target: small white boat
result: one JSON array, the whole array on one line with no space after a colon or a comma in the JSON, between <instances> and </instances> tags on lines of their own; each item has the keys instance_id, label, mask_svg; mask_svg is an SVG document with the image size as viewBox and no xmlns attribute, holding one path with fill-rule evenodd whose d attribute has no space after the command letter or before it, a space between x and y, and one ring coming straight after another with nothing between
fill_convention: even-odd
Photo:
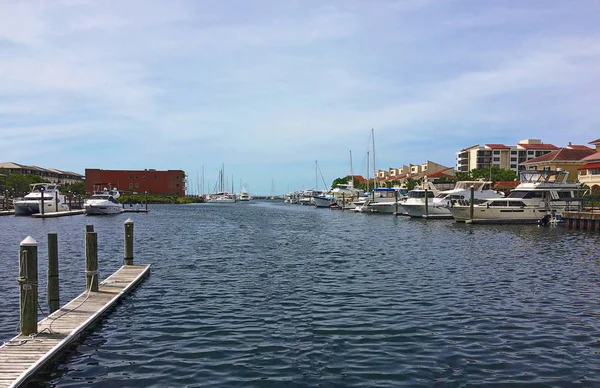
<instances>
[{"instance_id":1,"label":"small white boat","mask_svg":"<svg viewBox=\"0 0 600 388\"><path fill-rule=\"evenodd\" d=\"M124 208L122 204L117 201L120 195L119 191L116 189L110 189L104 188L104 191L97 191L89 198L84 202L84 210L85 214L90 215L121 214L120 213L124 212Z\"/></svg>"},{"instance_id":2,"label":"small white boat","mask_svg":"<svg viewBox=\"0 0 600 388\"><path fill-rule=\"evenodd\" d=\"M387 214L400 213L404 211L401 204L407 196L408 192L406 188L395 187L393 188L375 188L369 196L361 197L362 201L355 201L356 208L354 210L358 212Z\"/></svg>"},{"instance_id":3,"label":"small white boat","mask_svg":"<svg viewBox=\"0 0 600 388\"><path fill-rule=\"evenodd\" d=\"M13 201L15 211L15 215L28 215L41 213L43 208L43 213L49 213L63 211L68 211L69 207L65 200L65 195L61 194L59 190L60 186L56 184L44 183L30 184L30 192L21 199Z\"/></svg>"},{"instance_id":4,"label":"small white boat","mask_svg":"<svg viewBox=\"0 0 600 388\"><path fill-rule=\"evenodd\" d=\"M232 203L236 203L236 199L234 195L227 192L220 192L210 196L210 199L206 202L210 203L227 204Z\"/></svg>"}]
</instances>

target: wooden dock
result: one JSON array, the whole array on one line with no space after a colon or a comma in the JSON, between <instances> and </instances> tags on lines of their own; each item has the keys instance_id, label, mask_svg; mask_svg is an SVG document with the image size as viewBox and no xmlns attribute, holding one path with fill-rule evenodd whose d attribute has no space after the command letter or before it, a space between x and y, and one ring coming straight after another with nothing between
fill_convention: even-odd
<instances>
[{"instance_id":1,"label":"wooden dock","mask_svg":"<svg viewBox=\"0 0 600 388\"><path fill-rule=\"evenodd\" d=\"M112 275L100 283L98 292L84 292L67 304L53 313L48 317L38 322L37 334L29 336L18 336L0 346L0 388L9 387L18 387L30 380L36 373L48 366L51 361L77 340L83 331L94 323L126 294L133 290L136 285L149 273L150 265L124 265Z\"/></svg>"},{"instance_id":2,"label":"wooden dock","mask_svg":"<svg viewBox=\"0 0 600 388\"><path fill-rule=\"evenodd\" d=\"M31 217L36 218L52 218L75 215L84 214L84 209L77 209L73 210L55 212L52 212L41 214L42 213L32 214Z\"/></svg>"},{"instance_id":3,"label":"wooden dock","mask_svg":"<svg viewBox=\"0 0 600 388\"><path fill-rule=\"evenodd\" d=\"M576 229L592 231L600 231L600 211L593 211L577 211L563 212L562 217L568 229Z\"/></svg>"},{"instance_id":4,"label":"wooden dock","mask_svg":"<svg viewBox=\"0 0 600 388\"><path fill-rule=\"evenodd\" d=\"M0 216L14 215L15 213L15 211L13 210L2 210L4 211L0 211Z\"/></svg>"}]
</instances>

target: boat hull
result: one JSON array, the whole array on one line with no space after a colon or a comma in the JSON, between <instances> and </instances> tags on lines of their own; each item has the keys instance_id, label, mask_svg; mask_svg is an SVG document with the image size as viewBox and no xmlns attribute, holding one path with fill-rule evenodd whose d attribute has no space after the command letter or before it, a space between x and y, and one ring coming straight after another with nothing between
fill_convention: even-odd
<instances>
[{"instance_id":1,"label":"boat hull","mask_svg":"<svg viewBox=\"0 0 600 388\"><path fill-rule=\"evenodd\" d=\"M84 205L84 211L86 215L102 215L115 214L119 214L124 212L123 206L117 206L111 205L113 206L103 205Z\"/></svg>"},{"instance_id":2,"label":"boat hull","mask_svg":"<svg viewBox=\"0 0 600 388\"><path fill-rule=\"evenodd\" d=\"M423 218L452 219L453 217L448 208L442 207L435 207L429 203L426 210L425 203L414 204L410 204L404 203L401 205L404 210L410 217L417 218Z\"/></svg>"},{"instance_id":3,"label":"boat hull","mask_svg":"<svg viewBox=\"0 0 600 388\"><path fill-rule=\"evenodd\" d=\"M489 224L508 224L512 223L529 224L535 224L544 217L548 213L546 209L533 207L516 209L507 207L488 208L484 206L475 205L473 209L473 218L470 217L470 208L467 206L455 206L449 209L455 221L459 222Z\"/></svg>"},{"instance_id":4,"label":"boat hull","mask_svg":"<svg viewBox=\"0 0 600 388\"><path fill-rule=\"evenodd\" d=\"M313 198L315 206L315 207L322 208L328 208L334 204L334 203L331 198L321 197L314 196Z\"/></svg>"}]
</instances>

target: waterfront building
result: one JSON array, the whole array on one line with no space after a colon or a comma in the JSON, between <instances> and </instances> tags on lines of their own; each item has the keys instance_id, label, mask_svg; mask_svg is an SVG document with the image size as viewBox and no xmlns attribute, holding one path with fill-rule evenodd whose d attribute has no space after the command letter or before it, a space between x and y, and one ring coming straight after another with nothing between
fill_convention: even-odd
<instances>
[{"instance_id":1,"label":"waterfront building","mask_svg":"<svg viewBox=\"0 0 600 388\"><path fill-rule=\"evenodd\" d=\"M578 167L578 176L579 182L585 184L592 189L592 192L597 193L600 189L600 139L596 139L588 143L595 146L595 152L584 158L581 160L584 164Z\"/></svg>"},{"instance_id":2,"label":"waterfront building","mask_svg":"<svg viewBox=\"0 0 600 388\"><path fill-rule=\"evenodd\" d=\"M559 149L559 148L552 144L545 144L539 139L524 139L514 146L510 146L502 144L487 144L480 146L479 144L468 147L456 153L456 171L468 172L474 169L487 169L494 167L512 170L518 172L526 169L525 162Z\"/></svg>"},{"instance_id":3,"label":"waterfront building","mask_svg":"<svg viewBox=\"0 0 600 388\"><path fill-rule=\"evenodd\" d=\"M24 165L13 162L0 162L0 170L5 174L10 174L33 175L38 176L46 182L63 185L67 185L83 181L85 176L71 171L65 171L52 168L47 168L31 165Z\"/></svg>"},{"instance_id":4,"label":"waterfront building","mask_svg":"<svg viewBox=\"0 0 600 388\"><path fill-rule=\"evenodd\" d=\"M586 146L580 145L573 145L569 144L567 147L556 150L536 158L531 159L521 164L528 170L556 171L560 169L569 172L568 181L573 182L578 181L578 168L586 164L587 163L581 159L596 153L596 151Z\"/></svg>"},{"instance_id":5,"label":"waterfront building","mask_svg":"<svg viewBox=\"0 0 600 388\"><path fill-rule=\"evenodd\" d=\"M442 178L450 178L454 177L454 168L445 166L431 161L427 161L421 164L414 164L404 165L398 168L389 168L389 170L377 170L377 178L379 182L400 182L402 185L408 178L420 180L427 176L429 180L434 180Z\"/></svg>"},{"instance_id":6,"label":"waterfront building","mask_svg":"<svg viewBox=\"0 0 600 388\"><path fill-rule=\"evenodd\" d=\"M186 173L182 170L175 170L159 171L154 169L136 170L115 170L93 169L85 169L86 185L86 192L92 192L101 186L111 186L117 188L121 191L127 191L131 193L146 193L154 195L172 195L184 198L186 190Z\"/></svg>"}]
</instances>

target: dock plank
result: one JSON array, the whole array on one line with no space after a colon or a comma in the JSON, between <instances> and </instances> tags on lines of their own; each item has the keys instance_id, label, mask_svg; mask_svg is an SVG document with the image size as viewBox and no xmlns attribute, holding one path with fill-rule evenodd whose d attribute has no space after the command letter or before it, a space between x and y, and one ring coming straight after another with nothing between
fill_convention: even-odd
<instances>
[{"instance_id":1,"label":"dock plank","mask_svg":"<svg viewBox=\"0 0 600 388\"><path fill-rule=\"evenodd\" d=\"M106 311L131 290L149 273L150 265L131 265L122 267L99 284L99 292L84 292L52 314L38 322L38 333L34 336L17 336L0 346L0 388L11 387L18 387L25 383L49 363L80 336L81 332L98 320Z\"/></svg>"}]
</instances>

